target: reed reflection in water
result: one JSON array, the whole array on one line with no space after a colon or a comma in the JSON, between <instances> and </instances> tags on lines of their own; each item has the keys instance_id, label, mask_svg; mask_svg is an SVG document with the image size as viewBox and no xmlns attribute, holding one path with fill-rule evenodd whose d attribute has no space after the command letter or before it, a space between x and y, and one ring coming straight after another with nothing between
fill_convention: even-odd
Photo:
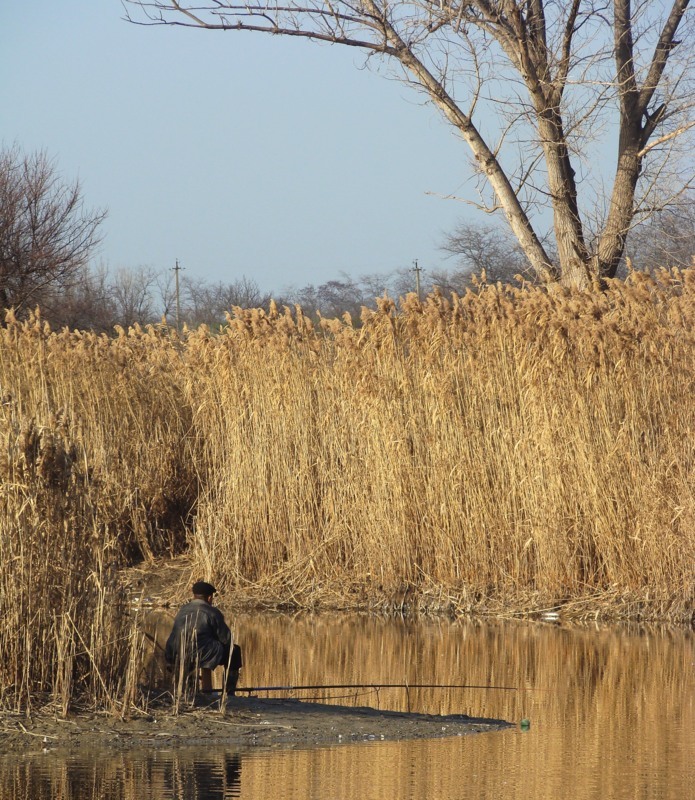
<instances>
[{"instance_id":1,"label":"reed reflection in water","mask_svg":"<svg viewBox=\"0 0 695 800\"><path fill-rule=\"evenodd\" d=\"M246 655L244 685L363 683L458 683L518 687L518 691L476 690L384 690L366 693L312 693L313 698L344 704L371 705L392 709L442 713L462 713L517 722L527 716L532 724L527 734L518 729L447 740L374 743L298 751L177 751L113 755L100 753L80 765L47 755L0 766L0 800L17 797L151 798L233 797L238 790L244 798L289 797L431 798L524 796L551 800L570 792L573 798L666 798L687 798L695 778L693 647L693 631L623 627L565 627L525 623L482 624L436 620L412 621L349 616L230 615ZM88 791L70 794L80 774ZM205 782L210 775L222 776L211 791ZM40 788L36 769L43 764Z\"/></svg>"},{"instance_id":2,"label":"reed reflection in water","mask_svg":"<svg viewBox=\"0 0 695 800\"><path fill-rule=\"evenodd\" d=\"M214 754L207 750L184 748L177 751L138 751L118 754L88 750L69 757L49 754L36 754L11 764L0 762L0 773L2 777L0 796L4 800L24 798L28 800L67 800L78 798L85 800L222 800L240 797L241 764L242 760L240 753L219 748Z\"/></svg>"}]
</instances>

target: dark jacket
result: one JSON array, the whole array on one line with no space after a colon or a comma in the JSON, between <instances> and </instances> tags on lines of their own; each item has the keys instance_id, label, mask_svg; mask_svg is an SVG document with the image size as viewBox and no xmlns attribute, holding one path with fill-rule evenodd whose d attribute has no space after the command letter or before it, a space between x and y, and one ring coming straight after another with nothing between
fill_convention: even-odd
<instances>
[{"instance_id":1,"label":"dark jacket","mask_svg":"<svg viewBox=\"0 0 695 800\"><path fill-rule=\"evenodd\" d=\"M165 647L165 656L168 664L174 664L181 653L185 651L187 660L197 661L200 667L213 669L219 665L226 664L232 643L232 635L222 613L202 599L194 599L180 608L175 618L173 628Z\"/></svg>"}]
</instances>

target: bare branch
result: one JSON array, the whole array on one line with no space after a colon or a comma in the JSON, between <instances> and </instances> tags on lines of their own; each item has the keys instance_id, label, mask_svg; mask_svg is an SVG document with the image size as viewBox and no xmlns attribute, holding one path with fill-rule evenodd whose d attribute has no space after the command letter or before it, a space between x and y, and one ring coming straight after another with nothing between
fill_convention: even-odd
<instances>
[{"instance_id":1,"label":"bare branch","mask_svg":"<svg viewBox=\"0 0 695 800\"><path fill-rule=\"evenodd\" d=\"M572 48L572 44L577 22L581 0L573 0L573 2L565 24L557 74L553 83L554 93L554 105L559 105L566 83L571 65Z\"/></svg>"},{"instance_id":2,"label":"bare branch","mask_svg":"<svg viewBox=\"0 0 695 800\"><path fill-rule=\"evenodd\" d=\"M679 137L695 126L695 121L692 121L687 124L680 127L666 134L651 142L643 148L637 154L638 158L643 158L648 152L664 143Z\"/></svg>"},{"instance_id":3,"label":"bare branch","mask_svg":"<svg viewBox=\"0 0 695 800\"><path fill-rule=\"evenodd\" d=\"M671 52L679 44L675 40L675 35L686 9L689 4L689 0L675 0L668 18L663 27L656 46L649 71L639 95L639 109L644 114L659 84Z\"/></svg>"}]
</instances>

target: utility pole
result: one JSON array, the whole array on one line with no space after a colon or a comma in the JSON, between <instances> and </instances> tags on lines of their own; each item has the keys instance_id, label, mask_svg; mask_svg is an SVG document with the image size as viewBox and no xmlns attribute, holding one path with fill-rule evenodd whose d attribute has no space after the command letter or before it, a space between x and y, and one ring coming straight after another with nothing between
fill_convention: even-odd
<instances>
[{"instance_id":1,"label":"utility pole","mask_svg":"<svg viewBox=\"0 0 695 800\"><path fill-rule=\"evenodd\" d=\"M180 334L180 296L179 273L184 268L180 267L178 259L177 258L175 267L171 269L175 272L175 281L176 303L176 329Z\"/></svg>"},{"instance_id":2,"label":"utility pole","mask_svg":"<svg viewBox=\"0 0 695 800\"><path fill-rule=\"evenodd\" d=\"M421 301L421 291L420 274L425 271L418 265L418 261L416 258L413 263L414 263L413 272L415 272L416 278L416 289L418 301Z\"/></svg>"}]
</instances>

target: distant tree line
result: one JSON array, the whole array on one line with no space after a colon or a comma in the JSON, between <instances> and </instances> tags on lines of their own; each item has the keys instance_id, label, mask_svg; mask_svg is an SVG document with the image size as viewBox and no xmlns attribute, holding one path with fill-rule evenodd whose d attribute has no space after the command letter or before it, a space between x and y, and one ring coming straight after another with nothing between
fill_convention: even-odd
<instances>
[{"instance_id":1,"label":"distant tree line","mask_svg":"<svg viewBox=\"0 0 695 800\"><path fill-rule=\"evenodd\" d=\"M15 145L0 151L0 308L13 308L21 316L40 306L42 315L54 326L112 332L115 326L177 321L177 299L173 269L158 270L151 266L109 268L92 265L91 259L101 239L100 227L107 213L101 209L85 209L80 183L63 181L53 161L42 152L26 155ZM220 326L232 307L268 307L272 296L278 305L301 306L306 314L331 318L349 314L358 321L362 307L374 307L376 298L385 295L396 298L417 290L415 267L409 266L387 272L374 272L355 277L345 273L323 283L266 291L248 276L212 283L183 274L179 284L179 324ZM418 275L422 296L436 288L445 294L462 294L475 286L474 275L490 282L533 281L537 279L516 238L504 228L463 221L441 241L441 251L449 258L450 268L422 269ZM648 271L661 267L692 267L695 254L695 193L685 194L677 205L656 212L630 231L623 268Z\"/></svg>"}]
</instances>

